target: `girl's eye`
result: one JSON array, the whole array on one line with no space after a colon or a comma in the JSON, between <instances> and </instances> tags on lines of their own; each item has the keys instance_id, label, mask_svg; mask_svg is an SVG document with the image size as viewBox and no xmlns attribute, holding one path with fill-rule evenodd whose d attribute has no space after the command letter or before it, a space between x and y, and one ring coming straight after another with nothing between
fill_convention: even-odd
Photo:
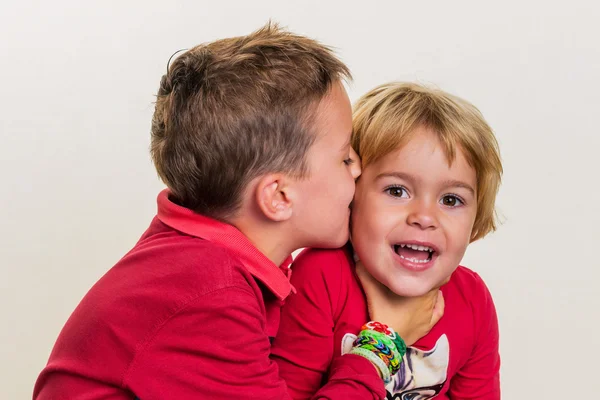
<instances>
[{"instance_id":1,"label":"girl's eye","mask_svg":"<svg viewBox=\"0 0 600 400\"><path fill-rule=\"evenodd\" d=\"M393 186L385 189L386 192L393 197L404 198L404 197L408 197L408 194L405 188L401 186Z\"/></svg>"},{"instance_id":2,"label":"girl's eye","mask_svg":"<svg viewBox=\"0 0 600 400\"><path fill-rule=\"evenodd\" d=\"M453 195L444 195L440 201L442 205L449 207L456 207L464 204L463 200L458 197L459 196Z\"/></svg>"},{"instance_id":3,"label":"girl's eye","mask_svg":"<svg viewBox=\"0 0 600 400\"><path fill-rule=\"evenodd\" d=\"M354 160L352 158L348 158L343 161L345 165L349 166L350 165L354 163Z\"/></svg>"}]
</instances>

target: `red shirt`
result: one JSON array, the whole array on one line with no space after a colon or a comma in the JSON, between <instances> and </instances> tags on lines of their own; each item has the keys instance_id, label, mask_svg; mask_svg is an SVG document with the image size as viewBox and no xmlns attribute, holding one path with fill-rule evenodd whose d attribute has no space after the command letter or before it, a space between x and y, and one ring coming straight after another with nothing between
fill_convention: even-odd
<instances>
[{"instance_id":1,"label":"red shirt","mask_svg":"<svg viewBox=\"0 0 600 400\"><path fill-rule=\"evenodd\" d=\"M281 306L292 290L287 274L289 262L280 269L261 253L235 227L204 217L171 202L166 190L158 196L158 214L134 248L93 286L70 317L58 338L47 365L38 377L33 396L36 400L85 399L131 399L138 397L143 400L170 399L290 399L286 385L279 375L276 363L270 360L271 338L277 333ZM385 396L383 384L376 371L365 358L350 355L342 357L336 366L330 384L318 393L317 399L379 399Z\"/></svg>"},{"instance_id":2,"label":"red shirt","mask_svg":"<svg viewBox=\"0 0 600 400\"><path fill-rule=\"evenodd\" d=\"M388 386L388 399L428 399L437 395L436 399L457 399L500 400L499 374L500 360L498 350L498 324L494 305L490 294L484 283L477 274L464 267L458 267L447 284L442 287L445 301L445 314L432 331L409 349L401 369ZM282 311L279 333L273 345L273 358L279 363L280 375L285 379L293 399L308 399L320 389L330 369L331 360L350 348L354 336L368 317L366 299L354 270L354 263L347 248L334 250L307 250L294 260L292 281L298 293L290 297Z\"/></svg>"}]
</instances>

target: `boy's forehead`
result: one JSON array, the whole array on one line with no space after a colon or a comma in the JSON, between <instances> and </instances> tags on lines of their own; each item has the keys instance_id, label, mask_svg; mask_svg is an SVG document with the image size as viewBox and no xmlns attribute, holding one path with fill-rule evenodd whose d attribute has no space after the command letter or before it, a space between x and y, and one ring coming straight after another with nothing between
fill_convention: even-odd
<instances>
[{"instance_id":1,"label":"boy's forehead","mask_svg":"<svg viewBox=\"0 0 600 400\"><path fill-rule=\"evenodd\" d=\"M328 93L318 103L313 121L313 129L316 136L315 140L323 140L331 142L339 142L338 146L342 147L347 146L350 142L352 127L352 111L350 102L342 84L338 82L334 84Z\"/></svg>"}]
</instances>

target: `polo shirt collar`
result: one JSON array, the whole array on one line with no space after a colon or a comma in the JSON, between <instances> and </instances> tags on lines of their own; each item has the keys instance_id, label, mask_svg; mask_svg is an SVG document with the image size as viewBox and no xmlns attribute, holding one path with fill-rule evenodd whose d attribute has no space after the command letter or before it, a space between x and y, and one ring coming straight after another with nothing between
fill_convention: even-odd
<instances>
[{"instance_id":1,"label":"polo shirt collar","mask_svg":"<svg viewBox=\"0 0 600 400\"><path fill-rule=\"evenodd\" d=\"M191 210L173 203L169 198L170 190L164 189L158 196L158 219L169 227L189 235L204 239L223 246L227 248L235 254L250 274L261 282L281 300L285 299L293 289L289 279L291 272L289 267L292 260L291 255L286 259L280 268L257 249L243 233L233 226L196 213Z\"/></svg>"}]
</instances>

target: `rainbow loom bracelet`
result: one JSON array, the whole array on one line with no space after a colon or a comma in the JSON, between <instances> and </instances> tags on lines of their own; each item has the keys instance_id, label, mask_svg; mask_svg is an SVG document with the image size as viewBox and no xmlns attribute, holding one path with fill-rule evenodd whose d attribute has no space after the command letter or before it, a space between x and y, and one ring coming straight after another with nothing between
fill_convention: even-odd
<instances>
[{"instance_id":1,"label":"rainbow loom bracelet","mask_svg":"<svg viewBox=\"0 0 600 400\"><path fill-rule=\"evenodd\" d=\"M401 359L399 354L395 348L395 345L389 337L379 332L370 330L362 330L353 344L357 347L363 348L372 352L385 363L391 375L395 374L399 370Z\"/></svg>"},{"instance_id":2,"label":"rainbow loom bracelet","mask_svg":"<svg viewBox=\"0 0 600 400\"><path fill-rule=\"evenodd\" d=\"M362 356L370 360L380 372L385 383L389 382L391 376L398 372L403 358L406 353L406 345L400 336L391 328L384 324L375 321L371 321L364 325L360 333L354 342L354 346L350 353Z\"/></svg>"},{"instance_id":3,"label":"rainbow loom bracelet","mask_svg":"<svg viewBox=\"0 0 600 400\"><path fill-rule=\"evenodd\" d=\"M375 321L371 321L364 325L363 324L362 330L371 330L379 332L384 334L390 337L394 343L402 359L403 359L406 353L406 345L404 341L397 332L395 332L393 328L387 326L387 325Z\"/></svg>"}]
</instances>

